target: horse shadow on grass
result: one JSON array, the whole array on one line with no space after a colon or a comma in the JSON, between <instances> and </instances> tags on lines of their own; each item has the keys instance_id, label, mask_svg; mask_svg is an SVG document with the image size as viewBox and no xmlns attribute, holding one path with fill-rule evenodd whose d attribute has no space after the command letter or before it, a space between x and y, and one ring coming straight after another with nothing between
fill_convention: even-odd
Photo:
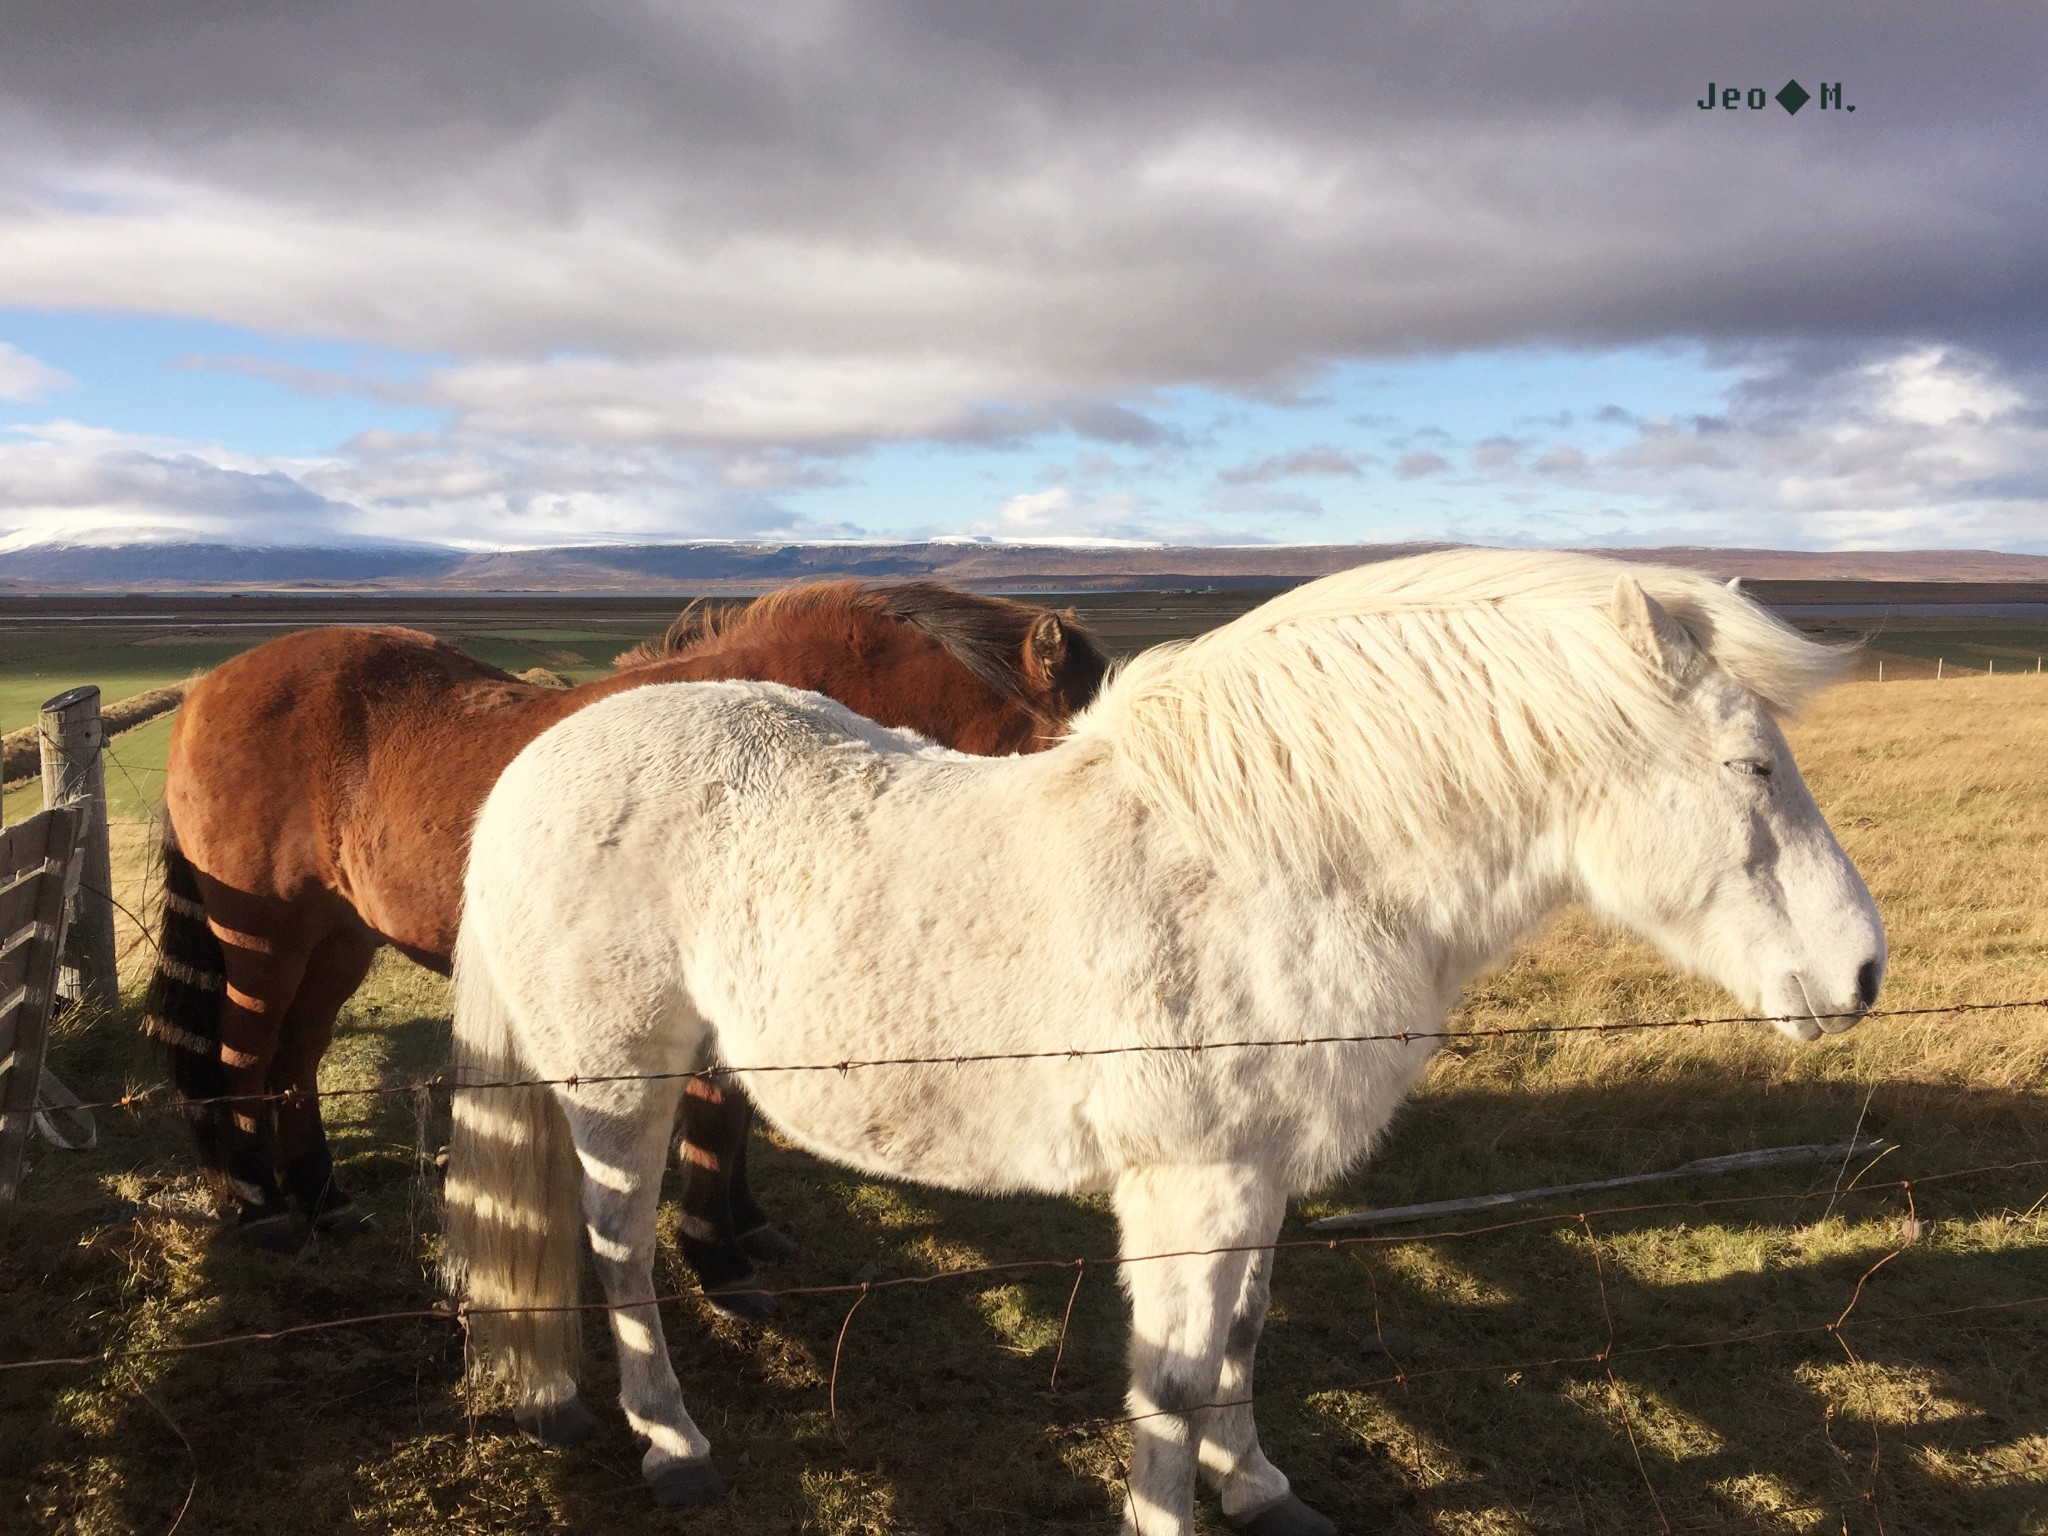
<instances>
[{"instance_id":1,"label":"horse shadow on grass","mask_svg":"<svg viewBox=\"0 0 2048 1536\"><path fill-rule=\"evenodd\" d=\"M1891 1188L1830 1199L1830 1167L1630 1190L1483 1235L1389 1232L1370 1242L1283 1250L1257 1380L1264 1445L1302 1494L1349 1531L1939 1530L2022 1531L2042 1512L2048 1307L1887 1318L2024 1299L2041 1291L2040 1169L1918 1184L1911 1202ZM691 1297L664 1312L683 1391L735 1490L713 1511L657 1512L638 1481L636 1448L616 1411L611 1342L593 1322L584 1391L607 1425L594 1447L557 1454L518 1440L500 1409L461 1390L462 1340L452 1323L412 1318L70 1373L0 1376L0 1481L26 1491L31 1529L168 1529L192 1486L184 1530L622 1531L1019 1533L1113 1529L1121 1496L1122 1408L1126 1314L1111 1269L1042 1269L904 1287L874 1283L984 1264L1113 1255L1116 1232L1103 1203L968 1197L867 1180L763 1140L754 1155L762 1199L806 1244L798 1264L763 1275L770 1285L874 1288L790 1296L767 1325L733 1323ZM1290 1218L1282 1241L1305 1241L1303 1217L1350 1205L1387 1205L1632 1172L1753 1145L1841 1139L1855 1123L1902 1144L1865 1182L2048 1154L2048 1111L2034 1094L1817 1082L1758 1086L1703 1070L1683 1081L1526 1091L1435 1089L1416 1100L1367 1168ZM382 1222L377 1233L288 1260L244 1251L205 1223L152 1216L93 1234L86 1212L34 1212L28 1261L9 1251L10 1281L40 1264L11 1353L181 1341L432 1305L433 1203L417 1151L440 1145L445 1109L389 1096L334 1113L337 1161ZM174 1181L185 1159L174 1120L125 1131L108 1165ZM445 1020L381 1025L391 1068L427 1065L445 1040ZM673 1246L671 1202L657 1285L690 1290ZM1602 1206L1730 1201L1599 1215ZM1840 1338L1827 1330L1864 1280Z\"/></svg>"}]
</instances>

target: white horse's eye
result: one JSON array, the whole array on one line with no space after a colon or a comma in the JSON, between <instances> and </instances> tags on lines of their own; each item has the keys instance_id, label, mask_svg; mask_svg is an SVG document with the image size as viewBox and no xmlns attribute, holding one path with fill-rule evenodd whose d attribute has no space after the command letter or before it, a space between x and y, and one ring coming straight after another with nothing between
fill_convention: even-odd
<instances>
[{"instance_id":1,"label":"white horse's eye","mask_svg":"<svg viewBox=\"0 0 2048 1536\"><path fill-rule=\"evenodd\" d=\"M1772 776L1773 766L1770 760L1765 758L1742 758L1728 761L1725 765L1738 772L1761 779L1768 779Z\"/></svg>"}]
</instances>

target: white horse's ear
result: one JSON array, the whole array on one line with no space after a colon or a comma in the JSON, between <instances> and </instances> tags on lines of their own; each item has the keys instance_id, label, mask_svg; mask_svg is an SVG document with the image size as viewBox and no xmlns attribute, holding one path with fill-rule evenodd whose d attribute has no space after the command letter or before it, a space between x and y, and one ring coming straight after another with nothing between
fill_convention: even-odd
<instances>
[{"instance_id":1,"label":"white horse's ear","mask_svg":"<svg viewBox=\"0 0 2048 1536\"><path fill-rule=\"evenodd\" d=\"M1694 648L1690 638L1669 613L1632 578L1624 575L1617 579L1610 610L1615 623L1632 647L1673 680L1683 677L1693 659Z\"/></svg>"},{"instance_id":2,"label":"white horse's ear","mask_svg":"<svg viewBox=\"0 0 2048 1536\"><path fill-rule=\"evenodd\" d=\"M1738 595L1742 595L1741 577L1739 575L1730 578L1725 584L1728 591Z\"/></svg>"}]
</instances>

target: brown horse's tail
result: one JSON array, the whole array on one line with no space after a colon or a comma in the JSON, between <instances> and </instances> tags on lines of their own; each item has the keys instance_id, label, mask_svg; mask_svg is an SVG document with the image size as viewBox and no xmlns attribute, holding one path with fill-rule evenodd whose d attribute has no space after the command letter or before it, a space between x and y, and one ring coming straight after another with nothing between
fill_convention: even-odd
<instances>
[{"instance_id":1,"label":"brown horse's tail","mask_svg":"<svg viewBox=\"0 0 2048 1536\"><path fill-rule=\"evenodd\" d=\"M221 1005L225 983L225 957L221 943L208 924L194 867L178 847L174 831L167 822L162 847L165 883L155 966L145 998L141 1028L164 1046L173 1083L180 1097L189 1101L216 1100L229 1092L220 1054ZM204 1164L214 1172L226 1171L227 1106L196 1101L186 1108Z\"/></svg>"}]
</instances>

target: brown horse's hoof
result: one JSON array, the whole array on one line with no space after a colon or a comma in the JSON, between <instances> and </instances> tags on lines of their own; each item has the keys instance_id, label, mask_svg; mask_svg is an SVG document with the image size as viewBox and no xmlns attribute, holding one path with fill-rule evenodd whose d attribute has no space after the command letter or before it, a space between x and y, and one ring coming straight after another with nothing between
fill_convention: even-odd
<instances>
[{"instance_id":1,"label":"brown horse's hoof","mask_svg":"<svg viewBox=\"0 0 2048 1536\"><path fill-rule=\"evenodd\" d=\"M700 1460L667 1463L647 1480L657 1505L665 1508L710 1506L722 1502L730 1490L708 1456Z\"/></svg>"},{"instance_id":2,"label":"brown horse's hoof","mask_svg":"<svg viewBox=\"0 0 2048 1536\"><path fill-rule=\"evenodd\" d=\"M553 1448L568 1448L588 1443L600 1436L602 1427L595 1415L575 1396L559 1402L520 1409L515 1414L515 1423L525 1435Z\"/></svg>"},{"instance_id":3,"label":"brown horse's hoof","mask_svg":"<svg viewBox=\"0 0 2048 1536\"><path fill-rule=\"evenodd\" d=\"M1252 1536L1337 1536L1337 1527L1331 1520L1290 1493L1247 1516L1231 1517L1229 1522L1234 1530L1248 1533Z\"/></svg>"},{"instance_id":4,"label":"brown horse's hoof","mask_svg":"<svg viewBox=\"0 0 2048 1536\"><path fill-rule=\"evenodd\" d=\"M313 1219L314 1229L321 1234L342 1241L375 1231L378 1225L374 1216L351 1199L342 1204L321 1213Z\"/></svg>"},{"instance_id":5,"label":"brown horse's hoof","mask_svg":"<svg viewBox=\"0 0 2048 1536\"><path fill-rule=\"evenodd\" d=\"M774 1264L794 1264L801 1256L800 1246L785 1230L772 1223L764 1224L738 1236L736 1240L740 1248L753 1260Z\"/></svg>"},{"instance_id":6,"label":"brown horse's hoof","mask_svg":"<svg viewBox=\"0 0 2048 1536\"><path fill-rule=\"evenodd\" d=\"M296 1254L304 1244L293 1217L287 1211L241 1220L236 1227L237 1236L242 1242L266 1252L287 1255Z\"/></svg>"},{"instance_id":7,"label":"brown horse's hoof","mask_svg":"<svg viewBox=\"0 0 2048 1536\"><path fill-rule=\"evenodd\" d=\"M729 1316L748 1321L766 1320L777 1312L777 1299L763 1292L756 1277L748 1277L704 1289L703 1295L713 1307Z\"/></svg>"}]
</instances>

